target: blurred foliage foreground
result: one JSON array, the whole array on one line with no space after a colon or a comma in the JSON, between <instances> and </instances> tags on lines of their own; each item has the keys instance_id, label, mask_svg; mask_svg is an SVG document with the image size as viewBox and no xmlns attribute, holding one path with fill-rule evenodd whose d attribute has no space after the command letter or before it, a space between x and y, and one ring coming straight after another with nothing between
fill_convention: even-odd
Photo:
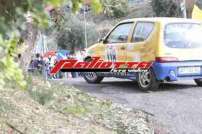
<instances>
[{"instance_id":1,"label":"blurred foliage foreground","mask_svg":"<svg viewBox=\"0 0 202 134\"><path fill-rule=\"evenodd\" d=\"M0 98L0 133L18 133L23 134L27 133L32 134L42 134L46 133L67 134L114 134L153 134L154 130L149 119L150 115L144 112L139 110L129 109L124 106L114 104L106 100L102 101L88 95L72 87L64 86L64 83L57 84L55 83L49 83L41 82L44 80L37 78L35 78L27 91L8 89L1 91Z\"/></svg>"},{"instance_id":2,"label":"blurred foliage foreground","mask_svg":"<svg viewBox=\"0 0 202 134\"><path fill-rule=\"evenodd\" d=\"M49 9L46 8L57 9L64 5L70 3L72 11L78 11L84 0L0 0L0 88L8 87L9 83L17 83L16 85L20 88L26 88L26 81L24 81L24 77L21 70L19 69L19 65L14 60L17 56L19 52L19 48L26 46L27 50L21 52L23 58L23 53L29 53L24 57L27 57L27 61L22 60L21 68L24 68L23 72L26 72L26 66L27 66L25 62L29 62L31 57L31 53L34 45L35 45L33 41L36 37L36 32L38 28L43 29L47 27L50 23ZM102 8L99 0L92 0L92 9L96 12L101 12ZM22 36L24 32L24 37ZM30 28L33 27L33 29Z\"/></svg>"}]
</instances>

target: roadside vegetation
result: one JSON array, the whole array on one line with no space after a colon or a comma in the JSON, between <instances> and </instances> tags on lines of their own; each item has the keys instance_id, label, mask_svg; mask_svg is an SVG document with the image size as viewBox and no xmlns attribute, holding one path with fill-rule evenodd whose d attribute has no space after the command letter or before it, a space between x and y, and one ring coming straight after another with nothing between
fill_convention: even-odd
<instances>
[{"instance_id":1,"label":"roadside vegetation","mask_svg":"<svg viewBox=\"0 0 202 134\"><path fill-rule=\"evenodd\" d=\"M85 31L84 28L84 24L82 20L78 17L71 13L64 13L63 19L65 20L61 23L60 24L59 28L56 33L54 37L56 38L57 44L59 49L64 49L74 51L77 49L84 49L85 47L85 39L84 35ZM87 38L88 44L92 44L96 42L97 42L99 35L98 31L96 29L96 24L93 22L88 22L87 26L86 24L87 34Z\"/></svg>"},{"instance_id":2,"label":"roadside vegetation","mask_svg":"<svg viewBox=\"0 0 202 134\"><path fill-rule=\"evenodd\" d=\"M53 82L45 82L39 77L35 77L29 80L31 84L32 83L26 91L10 89L1 90L0 99L0 105L1 103L0 112L0 133L27 133L31 134L40 133L52 133L65 134L70 133L95 134L113 134L127 134L146 133L150 134L154 133L154 131L150 117L152 116L140 110L131 109L121 105L115 104L108 100L99 100L84 93L74 87L64 86L63 82L57 83Z\"/></svg>"},{"instance_id":3,"label":"roadside vegetation","mask_svg":"<svg viewBox=\"0 0 202 134\"><path fill-rule=\"evenodd\" d=\"M182 17L182 12L180 6L180 2L177 0L152 0L152 5L151 3L154 12L155 14L155 16L160 17Z\"/></svg>"},{"instance_id":4,"label":"roadside vegetation","mask_svg":"<svg viewBox=\"0 0 202 134\"><path fill-rule=\"evenodd\" d=\"M126 15L128 12L128 0L115 0L117 1L113 0L101 0L101 2L103 9L103 14L109 17L119 18L122 17L126 16Z\"/></svg>"}]
</instances>

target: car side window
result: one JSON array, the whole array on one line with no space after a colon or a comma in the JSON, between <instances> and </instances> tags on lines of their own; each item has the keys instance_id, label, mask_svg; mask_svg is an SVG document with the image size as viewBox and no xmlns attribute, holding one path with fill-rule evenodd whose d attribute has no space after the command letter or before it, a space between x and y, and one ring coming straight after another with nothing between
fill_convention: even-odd
<instances>
[{"instance_id":1,"label":"car side window","mask_svg":"<svg viewBox=\"0 0 202 134\"><path fill-rule=\"evenodd\" d=\"M152 32L154 28L154 23L148 22L137 22L136 27L135 25L135 29L133 35L132 42L141 42L147 40L147 39Z\"/></svg>"},{"instance_id":2,"label":"car side window","mask_svg":"<svg viewBox=\"0 0 202 134\"><path fill-rule=\"evenodd\" d=\"M133 25L133 23L125 23L118 25L110 34L107 38L106 41L106 43L126 43L128 39L130 32L131 29Z\"/></svg>"}]
</instances>

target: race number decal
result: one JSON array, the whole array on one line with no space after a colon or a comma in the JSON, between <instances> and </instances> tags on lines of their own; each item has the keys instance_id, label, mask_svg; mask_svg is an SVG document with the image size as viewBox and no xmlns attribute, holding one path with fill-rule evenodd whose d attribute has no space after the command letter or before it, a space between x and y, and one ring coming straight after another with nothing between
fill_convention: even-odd
<instances>
[{"instance_id":1,"label":"race number decal","mask_svg":"<svg viewBox=\"0 0 202 134\"><path fill-rule=\"evenodd\" d=\"M112 45L108 45L107 50L107 60L112 62L116 62L117 58L116 48Z\"/></svg>"}]
</instances>

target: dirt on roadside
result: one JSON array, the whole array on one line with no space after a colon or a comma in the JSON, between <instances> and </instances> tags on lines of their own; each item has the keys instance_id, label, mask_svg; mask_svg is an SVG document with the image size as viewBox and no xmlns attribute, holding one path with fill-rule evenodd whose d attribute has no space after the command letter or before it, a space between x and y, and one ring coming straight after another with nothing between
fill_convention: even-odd
<instances>
[{"instance_id":1,"label":"dirt on roadside","mask_svg":"<svg viewBox=\"0 0 202 134\"><path fill-rule=\"evenodd\" d=\"M58 84L44 83L39 80L33 82L32 88L25 91L14 89L7 89L1 90L0 95L0 133L9 133L11 134L16 133L23 134L27 133L32 134L42 134L46 133L65 134L69 133L74 134L111 134L115 133L122 134L134 134L139 133L150 134L154 134L154 129L150 120L148 114L140 110L136 110L128 108L122 105L114 104L108 100L99 100L84 93L79 90L72 87L64 86Z\"/></svg>"}]
</instances>

